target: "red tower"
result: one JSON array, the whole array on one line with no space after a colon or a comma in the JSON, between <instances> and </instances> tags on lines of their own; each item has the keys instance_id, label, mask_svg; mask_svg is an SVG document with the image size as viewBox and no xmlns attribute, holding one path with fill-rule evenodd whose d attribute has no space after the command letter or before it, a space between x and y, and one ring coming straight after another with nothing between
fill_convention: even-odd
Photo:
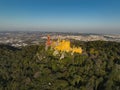
<instances>
[{"instance_id":1,"label":"red tower","mask_svg":"<svg viewBox=\"0 0 120 90\"><path fill-rule=\"evenodd\" d=\"M51 45L51 42L49 34L47 37L46 45L49 46Z\"/></svg>"}]
</instances>

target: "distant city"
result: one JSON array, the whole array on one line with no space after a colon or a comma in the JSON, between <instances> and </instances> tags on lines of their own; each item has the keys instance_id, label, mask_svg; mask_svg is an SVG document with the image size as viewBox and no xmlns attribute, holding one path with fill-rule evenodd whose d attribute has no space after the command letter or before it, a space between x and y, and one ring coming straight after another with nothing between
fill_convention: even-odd
<instances>
[{"instance_id":1,"label":"distant city","mask_svg":"<svg viewBox=\"0 0 120 90\"><path fill-rule=\"evenodd\" d=\"M104 41L109 41L120 42L120 34L87 34L77 33L67 32L69 33L65 32L67 33L59 32L47 32L31 31L32 32L25 31L27 32L23 31L13 31L9 32L0 32L0 44L7 44L12 46L19 47L29 45L33 45L31 44L36 45L37 43L37 45L41 43L41 42L45 42L46 38L47 40L47 35L50 35L51 37L51 39L57 39L59 37L61 39L77 40L82 41L86 41L84 42L91 41L95 41L99 40Z\"/></svg>"}]
</instances>

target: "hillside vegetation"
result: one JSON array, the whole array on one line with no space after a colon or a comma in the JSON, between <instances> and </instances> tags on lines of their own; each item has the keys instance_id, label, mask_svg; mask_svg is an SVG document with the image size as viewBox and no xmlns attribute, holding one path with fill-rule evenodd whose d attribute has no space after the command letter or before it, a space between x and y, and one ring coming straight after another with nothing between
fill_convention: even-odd
<instances>
[{"instance_id":1,"label":"hillside vegetation","mask_svg":"<svg viewBox=\"0 0 120 90\"><path fill-rule=\"evenodd\" d=\"M45 51L45 48L43 44L37 45L32 45L20 48L17 48L6 45L0 45L0 90L120 90L120 43L114 42L97 41L89 42L72 41L72 42L75 46L79 46L83 48L83 52L84 53L80 54L75 53L73 56L69 53L65 53L65 58L61 59L57 56L53 56L53 52L51 50Z\"/></svg>"}]
</instances>

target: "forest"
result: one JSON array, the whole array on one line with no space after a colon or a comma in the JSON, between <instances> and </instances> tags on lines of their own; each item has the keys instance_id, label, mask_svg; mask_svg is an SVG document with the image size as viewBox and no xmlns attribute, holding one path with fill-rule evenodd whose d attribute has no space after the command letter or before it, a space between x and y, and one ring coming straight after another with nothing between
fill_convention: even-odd
<instances>
[{"instance_id":1,"label":"forest","mask_svg":"<svg viewBox=\"0 0 120 90\"><path fill-rule=\"evenodd\" d=\"M120 90L120 43L116 42L102 41L96 41L84 42L72 40L71 42L76 46L81 46L83 51L81 55L76 53L74 55L68 54L70 53L65 53L65 58L61 59L58 56L54 57L51 50L45 51L45 47L44 44L36 45L31 45L19 48L13 47L9 45L5 45L1 44L0 47L0 90Z\"/></svg>"}]
</instances>

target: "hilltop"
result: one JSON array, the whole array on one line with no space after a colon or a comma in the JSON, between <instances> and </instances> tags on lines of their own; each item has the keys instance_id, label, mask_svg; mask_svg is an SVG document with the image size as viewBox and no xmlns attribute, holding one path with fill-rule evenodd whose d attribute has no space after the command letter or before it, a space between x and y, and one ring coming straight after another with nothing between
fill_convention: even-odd
<instances>
[{"instance_id":1,"label":"hilltop","mask_svg":"<svg viewBox=\"0 0 120 90\"><path fill-rule=\"evenodd\" d=\"M60 60L59 56L54 56L52 51L50 50L45 51L45 47L44 44L36 45L31 45L19 48L7 45L0 45L0 89L3 90L55 90L119 90L120 88L120 43L114 42L101 41L83 42L73 40L70 42L76 46L81 47L83 51L82 54L74 53L76 54L72 55L69 53L65 53L65 58L64 58Z\"/></svg>"}]
</instances>

